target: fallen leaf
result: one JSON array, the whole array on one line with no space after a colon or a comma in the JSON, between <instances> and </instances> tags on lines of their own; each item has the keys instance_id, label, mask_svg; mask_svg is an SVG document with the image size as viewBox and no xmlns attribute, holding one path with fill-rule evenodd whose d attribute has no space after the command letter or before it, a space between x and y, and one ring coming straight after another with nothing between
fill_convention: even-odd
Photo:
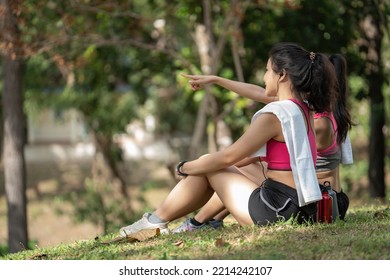
<instances>
[{"instance_id":1,"label":"fallen leaf","mask_svg":"<svg viewBox=\"0 0 390 280\"><path fill-rule=\"evenodd\" d=\"M181 248L184 247L184 241L183 240L179 240L174 243L172 244L175 246L177 246Z\"/></svg>"},{"instance_id":2,"label":"fallen leaf","mask_svg":"<svg viewBox=\"0 0 390 280\"><path fill-rule=\"evenodd\" d=\"M222 247L227 243L221 238L219 238L215 240L215 246L218 247Z\"/></svg>"}]
</instances>

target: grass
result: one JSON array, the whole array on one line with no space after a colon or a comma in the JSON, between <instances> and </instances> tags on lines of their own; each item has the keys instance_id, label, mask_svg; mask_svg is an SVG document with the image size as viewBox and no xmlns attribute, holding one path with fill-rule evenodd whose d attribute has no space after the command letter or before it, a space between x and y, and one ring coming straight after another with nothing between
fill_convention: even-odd
<instances>
[{"instance_id":1,"label":"grass","mask_svg":"<svg viewBox=\"0 0 390 280\"><path fill-rule=\"evenodd\" d=\"M142 242L110 244L103 244L100 242L115 237L114 234L97 237L93 240L83 240L70 244L63 244L50 248L37 248L3 256L1 260L144 260L284 260L390 260L390 207L383 205L361 206L353 207L349 210L346 221L338 221L332 224L297 225L293 223L281 223L266 227L257 227L253 226L241 227L233 222L228 222L223 230L206 230L169 235L164 235Z\"/></svg>"}]
</instances>

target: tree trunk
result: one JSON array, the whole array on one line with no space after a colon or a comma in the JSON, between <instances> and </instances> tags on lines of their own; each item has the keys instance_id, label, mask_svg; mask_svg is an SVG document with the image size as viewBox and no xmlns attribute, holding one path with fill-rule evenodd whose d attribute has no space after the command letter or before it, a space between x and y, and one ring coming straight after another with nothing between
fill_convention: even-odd
<instances>
[{"instance_id":1,"label":"tree trunk","mask_svg":"<svg viewBox=\"0 0 390 280\"><path fill-rule=\"evenodd\" d=\"M381 91L383 83L383 77L371 77L369 83L369 90L371 99L370 106L370 128L371 126L369 141L369 177L370 195L373 197L384 198L386 197L385 186L385 172L384 174L385 164L384 158L385 156L385 139L384 134L385 120L384 115L385 117L383 98Z\"/></svg>"},{"instance_id":2,"label":"tree trunk","mask_svg":"<svg viewBox=\"0 0 390 280\"><path fill-rule=\"evenodd\" d=\"M206 126L207 118L208 104L208 100L210 95L209 86L205 86L205 94L198 110L195 127L190 147L190 159L195 159L199 154L199 148L203 138ZM195 42L197 43L199 52L201 67L203 74L210 74L211 71L210 64L211 66L210 48L211 43L209 42L209 38L206 33L206 27L203 25L197 25L195 33Z\"/></svg>"},{"instance_id":3,"label":"tree trunk","mask_svg":"<svg viewBox=\"0 0 390 280\"><path fill-rule=\"evenodd\" d=\"M204 19L204 24L197 26L195 34L195 41L198 47L202 72L207 75L211 74L212 75L217 73L226 42L229 28L232 23L234 15L230 9L227 15L224 24L224 33L220 35L217 44L215 42L212 31L213 30L211 9L209 1L203 0L202 4ZM217 110L215 98L210 92L209 86L205 86L205 95L198 111L195 127L190 147L190 158L193 159L199 156L199 150L201 142L203 138L206 126L207 118L208 113L215 118L217 115ZM216 141L215 135L207 137L209 141ZM211 129L212 133L216 133L217 130L215 124L210 124L215 127ZM209 147L216 147L216 143L209 143Z\"/></svg>"},{"instance_id":4,"label":"tree trunk","mask_svg":"<svg viewBox=\"0 0 390 280\"><path fill-rule=\"evenodd\" d=\"M25 164L24 151L25 139L24 135L25 131L24 127L23 101L21 89L21 62L5 56L3 60L4 86L3 99L4 129L4 137L3 156L4 168L5 186L8 210L8 242L10 254L27 248L28 239L27 228L27 212L26 185Z\"/></svg>"},{"instance_id":5,"label":"tree trunk","mask_svg":"<svg viewBox=\"0 0 390 280\"><path fill-rule=\"evenodd\" d=\"M126 187L126 183L119 171L116 161L111 151L113 143L109 137L93 132L93 134L95 141L95 145L97 149L97 152L100 152L103 158L104 163L108 169L109 174L108 176L112 179L117 180L119 184L120 191L124 198L128 199L129 198Z\"/></svg>"},{"instance_id":6,"label":"tree trunk","mask_svg":"<svg viewBox=\"0 0 390 280\"><path fill-rule=\"evenodd\" d=\"M2 17L1 26L2 37L9 49L3 50L3 82L4 84L2 106L3 110L3 131L4 129L3 156L5 185L8 213L8 238L9 252L12 253L28 248L27 213L26 182L24 150L25 142L25 119L23 111L22 80L22 66L20 37L15 14L17 11L18 2L1 0Z\"/></svg>"},{"instance_id":7,"label":"tree trunk","mask_svg":"<svg viewBox=\"0 0 390 280\"><path fill-rule=\"evenodd\" d=\"M15 252L21 250L21 245L27 247L27 230L26 207L25 184L25 169L23 148L24 144L23 113L21 109L23 103L22 98L20 81L21 77L21 62L7 58L3 58L4 83L3 102L4 126L4 150L3 155L5 182L5 187L7 199L8 213L8 224L9 246L11 252Z\"/></svg>"},{"instance_id":8,"label":"tree trunk","mask_svg":"<svg viewBox=\"0 0 390 280\"><path fill-rule=\"evenodd\" d=\"M369 152L369 170L368 172L370 193L372 197L385 198L385 164L384 160L385 152L385 137L384 133L385 123L385 115L384 100L382 92L384 81L381 53L381 47L383 36L381 29L380 16L377 12L380 10L376 10L371 14L367 15L361 23L361 27L367 46L367 56L365 68L367 75L369 87L370 107L370 123Z\"/></svg>"}]
</instances>

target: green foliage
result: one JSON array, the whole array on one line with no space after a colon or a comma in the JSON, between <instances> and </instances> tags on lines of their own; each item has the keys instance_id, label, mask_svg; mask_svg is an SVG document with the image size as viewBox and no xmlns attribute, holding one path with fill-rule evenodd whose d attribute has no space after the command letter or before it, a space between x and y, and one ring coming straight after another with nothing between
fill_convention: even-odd
<instances>
[{"instance_id":1,"label":"green foliage","mask_svg":"<svg viewBox=\"0 0 390 280\"><path fill-rule=\"evenodd\" d=\"M153 115L157 119L156 132L157 135L170 135L170 137L177 135L186 135L191 134L195 123L196 110L199 103L196 99L196 97L189 89L185 90L183 82L180 77L178 71L171 74L175 80L173 82L169 79L165 79L164 76L156 75L153 79L153 84L148 88L149 98L145 105L142 116L145 117L149 114ZM179 84L180 88L176 88L175 84Z\"/></svg>"},{"instance_id":2,"label":"green foliage","mask_svg":"<svg viewBox=\"0 0 390 280\"><path fill-rule=\"evenodd\" d=\"M337 1L318 0L314 1L310 0L304 0L299 2L294 6L285 6L281 15L275 21L277 30L281 30L282 34L279 38L289 41L295 41L303 45L308 50L314 49L319 52L331 53L335 52L339 52L342 47L347 45L350 39L352 26L350 24L350 18L345 16L345 10L341 4ZM299 28L284 28L289 26L296 26Z\"/></svg>"},{"instance_id":3,"label":"green foliage","mask_svg":"<svg viewBox=\"0 0 390 280\"><path fill-rule=\"evenodd\" d=\"M23 75L24 80L23 81L26 86L27 91L47 91L49 89L57 90L65 85L61 74L57 66L44 54L41 54L30 57L25 66L25 75Z\"/></svg>"},{"instance_id":4,"label":"green foliage","mask_svg":"<svg viewBox=\"0 0 390 280\"><path fill-rule=\"evenodd\" d=\"M65 201L69 201L74 207L74 217L75 222L81 222L88 221L100 226L103 228L104 232L112 231L116 225L126 223L128 218L126 213L127 205L123 197L115 193L115 187L109 184L105 184L101 182L97 182L89 178L85 179L85 186L81 190L68 193L64 196Z\"/></svg>"},{"instance_id":5,"label":"green foliage","mask_svg":"<svg viewBox=\"0 0 390 280\"><path fill-rule=\"evenodd\" d=\"M7 244L0 244L0 257L8 256L6 255L9 254L9 249ZM33 240L29 240L28 242L28 246L27 250L33 250L37 248L37 241Z\"/></svg>"},{"instance_id":6,"label":"green foliage","mask_svg":"<svg viewBox=\"0 0 390 280\"><path fill-rule=\"evenodd\" d=\"M341 184L343 191L348 192L349 192L354 189L357 190L357 189L361 189L364 182L362 182L362 178L364 178L368 171L368 162L364 160L355 159L355 160L354 164L350 165L343 165L341 169L340 176L341 174Z\"/></svg>"},{"instance_id":7,"label":"green foliage","mask_svg":"<svg viewBox=\"0 0 390 280\"><path fill-rule=\"evenodd\" d=\"M0 245L0 257L2 257L8 254L9 253L8 246L9 245L1 244Z\"/></svg>"},{"instance_id":8,"label":"green foliage","mask_svg":"<svg viewBox=\"0 0 390 280\"><path fill-rule=\"evenodd\" d=\"M67 86L65 71L74 71L75 82L71 89L79 94L65 94L61 99L69 98L68 105L80 109L97 129L115 126L117 131L123 130L124 123L133 118L143 118L151 114L157 119L158 134L191 134L199 102L203 96L202 92L193 93L187 88L183 88L178 77L178 72L200 73L198 51L191 34L197 24L203 23L203 12L199 1L114 1L104 5L102 1L83 2L77 1L71 3L52 1L46 6L46 1L25 1L21 24L22 33L29 37L33 47L44 46L43 51L31 57L27 64L26 83L29 99L36 99L35 105L47 104L45 95L40 96L39 92L61 94ZM361 15L358 10L364 1L335 1L327 0L305 1L275 1L248 2L241 26L243 38L234 37L242 46L240 56L246 81L261 84L261 78L270 46L279 41L292 41L300 43L306 48L329 53L340 52L346 55L352 71L361 74L360 52L350 43L360 35L356 31L356 15ZM225 120L232 129L236 138L247 124L254 104L240 99L231 110L230 104L236 96L213 86L213 92L217 99L219 111L232 110ZM225 31L223 23L231 1L211 1L213 27L212 33L216 39ZM219 75L235 79L233 62L228 43L223 55ZM123 95L130 94L127 98L109 98L119 89ZM359 92L352 95L359 99L368 93L362 86ZM125 104L117 111L118 103ZM34 106L28 103L29 111Z\"/></svg>"}]
</instances>

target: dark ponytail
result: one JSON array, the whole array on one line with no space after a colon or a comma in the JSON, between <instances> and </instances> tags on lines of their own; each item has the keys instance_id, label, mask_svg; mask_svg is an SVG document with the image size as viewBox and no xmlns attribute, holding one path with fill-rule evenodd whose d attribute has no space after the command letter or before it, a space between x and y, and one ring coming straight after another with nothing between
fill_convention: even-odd
<instances>
[{"instance_id":1,"label":"dark ponytail","mask_svg":"<svg viewBox=\"0 0 390 280\"><path fill-rule=\"evenodd\" d=\"M332 111L338 97L337 84L337 80L333 66L329 60L327 56L321 53L317 53L316 58L313 62L312 73L312 78L310 90L310 93L308 97L309 104L312 104L314 111L319 112L330 112Z\"/></svg>"},{"instance_id":2,"label":"dark ponytail","mask_svg":"<svg viewBox=\"0 0 390 280\"><path fill-rule=\"evenodd\" d=\"M293 88L292 89L297 98L303 100L307 100L312 109L317 112L331 112L337 97L337 80L333 66L326 55L318 53L308 52L300 46L293 43L278 43L270 51L269 56L271 60L273 71L279 74L285 71L289 77Z\"/></svg>"},{"instance_id":3,"label":"dark ponytail","mask_svg":"<svg viewBox=\"0 0 390 280\"><path fill-rule=\"evenodd\" d=\"M352 126L352 122L347 106L348 89L347 84L347 64L345 58L340 54L332 54L329 58L334 67L338 82L338 98L333 111L333 114L337 124L338 134L337 141L339 145L346 139L348 131Z\"/></svg>"}]
</instances>

